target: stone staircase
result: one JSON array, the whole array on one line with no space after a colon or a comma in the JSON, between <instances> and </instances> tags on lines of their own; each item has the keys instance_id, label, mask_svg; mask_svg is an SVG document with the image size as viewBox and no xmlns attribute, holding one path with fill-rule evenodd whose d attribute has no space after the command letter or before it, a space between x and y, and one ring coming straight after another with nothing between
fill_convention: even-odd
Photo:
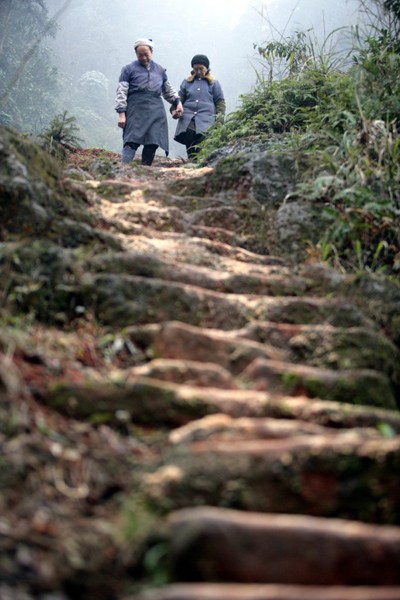
<instances>
[{"instance_id":1,"label":"stone staircase","mask_svg":"<svg viewBox=\"0 0 400 600\"><path fill-rule=\"evenodd\" d=\"M82 151L64 173L30 141L0 127L1 146L0 249L1 308L0 355L0 600L359 600L400 600L400 287L395 280L367 273L347 274L331 268L278 243L276 224L286 179L275 175L274 157L254 157L257 172L232 171L241 161L227 161L222 167L195 169L175 161L157 159L153 167L121 166L119 159L102 158L102 151Z\"/></svg>"},{"instance_id":2,"label":"stone staircase","mask_svg":"<svg viewBox=\"0 0 400 600\"><path fill-rule=\"evenodd\" d=\"M386 293L370 284L371 293L363 293L355 276L344 275L321 265L296 265L268 252L246 236L242 226L249 206L231 191L195 194L185 180L196 180L195 189L207 189L207 170L156 166L151 171L135 167L122 178L85 182L102 228L118 236L123 252L101 254L87 261L84 296L99 319L122 337L132 350L115 381L106 378L59 385L49 392L47 402L72 417L89 418L100 411L125 412L136 426L164 431L163 437L152 444L151 458L135 476L142 505L136 509L138 521L152 513L155 524L144 536L142 591L128 597L132 600L400 600L400 416L398 412L400 365L395 329L396 310L383 300Z\"/></svg>"}]
</instances>

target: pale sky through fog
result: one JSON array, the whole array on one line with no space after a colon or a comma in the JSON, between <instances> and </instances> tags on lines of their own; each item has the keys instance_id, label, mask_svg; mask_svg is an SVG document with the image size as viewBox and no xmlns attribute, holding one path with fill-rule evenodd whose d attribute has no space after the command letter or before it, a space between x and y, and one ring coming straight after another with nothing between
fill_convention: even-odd
<instances>
[{"instance_id":1,"label":"pale sky through fog","mask_svg":"<svg viewBox=\"0 0 400 600\"><path fill-rule=\"evenodd\" d=\"M179 9L179 13L185 12L191 15L195 19L201 15L201 22L204 22L204 15L206 15L209 21L222 27L233 29L239 24L242 17L249 9L267 17L279 17L279 21L289 25L290 23L307 27L313 26L325 19L328 26L330 21L336 21L336 17L344 17L340 24L344 25L353 21L360 6L359 0L338 0L334 1L318 0L202 0L199 4L198 0L186 0L183 8ZM157 6L157 0L153 0L153 6ZM132 10L136 1L132 0ZM158 2L167 2L167 0L158 0ZM171 14L175 11L171 5ZM179 26L179 16L177 24Z\"/></svg>"},{"instance_id":2,"label":"pale sky through fog","mask_svg":"<svg viewBox=\"0 0 400 600\"><path fill-rule=\"evenodd\" d=\"M201 4L197 4L198 9L201 6L201 10L211 15L213 19L222 23L229 28L232 29L238 25L243 14L247 11L249 7L259 7L262 3L255 0L203 0ZM188 7L190 11L190 3Z\"/></svg>"}]
</instances>

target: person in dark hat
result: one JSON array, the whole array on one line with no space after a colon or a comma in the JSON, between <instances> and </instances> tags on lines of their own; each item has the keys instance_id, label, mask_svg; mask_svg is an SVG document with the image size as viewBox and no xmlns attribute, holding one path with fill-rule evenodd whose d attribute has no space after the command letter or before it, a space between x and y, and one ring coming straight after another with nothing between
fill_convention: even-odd
<instances>
[{"instance_id":1,"label":"person in dark hat","mask_svg":"<svg viewBox=\"0 0 400 600\"><path fill-rule=\"evenodd\" d=\"M154 44L150 38L140 38L134 42L134 48L136 55L136 60L124 67L121 72L117 89L115 108L118 114L118 126L123 129L123 140L122 163L129 163L134 159L136 151L143 144L142 159L142 164L150 166L153 162L156 150L160 146L168 156L169 149L168 128L167 119L162 97L171 104L177 118L182 114L183 108L178 94L171 85L166 74L166 69L152 61Z\"/></svg>"},{"instance_id":2,"label":"person in dark hat","mask_svg":"<svg viewBox=\"0 0 400 600\"><path fill-rule=\"evenodd\" d=\"M219 119L223 119L226 111L226 105L221 85L210 72L210 62L207 56L203 54L196 54L191 61L192 72L181 84L179 93L183 106L183 113L172 111L173 117L179 119L174 138L178 143L185 144L189 160L195 157L199 150L199 144L204 138L208 129Z\"/></svg>"}]
</instances>

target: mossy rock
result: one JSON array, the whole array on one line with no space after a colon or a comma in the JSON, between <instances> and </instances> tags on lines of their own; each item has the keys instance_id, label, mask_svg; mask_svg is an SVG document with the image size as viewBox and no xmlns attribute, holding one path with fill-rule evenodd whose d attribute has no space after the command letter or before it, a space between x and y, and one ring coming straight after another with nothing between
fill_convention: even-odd
<instances>
[{"instance_id":1,"label":"mossy rock","mask_svg":"<svg viewBox=\"0 0 400 600\"><path fill-rule=\"evenodd\" d=\"M0 277L3 289L6 291L7 305L11 313L28 313L37 319L48 323L64 321L75 317L77 306L81 304L78 279L74 273L79 272L77 255L71 250L67 249L46 240L38 240L11 244L3 244L0 248L0 266L4 275Z\"/></svg>"},{"instance_id":2,"label":"mossy rock","mask_svg":"<svg viewBox=\"0 0 400 600\"><path fill-rule=\"evenodd\" d=\"M278 151L259 151L255 150L231 155L220 160L215 166L213 171L191 181L181 181L173 184L172 188L175 193L188 193L201 196L231 190L237 195L244 197L251 194L254 199L261 204L278 208L289 192L293 191L296 184L307 167L305 157L295 156L292 152Z\"/></svg>"},{"instance_id":3,"label":"mossy rock","mask_svg":"<svg viewBox=\"0 0 400 600\"><path fill-rule=\"evenodd\" d=\"M73 247L95 241L104 242L101 235L93 231L94 220L88 210L88 199L83 191L70 182L63 180L61 166L35 142L11 130L0 126L0 242L28 238L45 238L60 242L64 245Z\"/></svg>"}]
</instances>

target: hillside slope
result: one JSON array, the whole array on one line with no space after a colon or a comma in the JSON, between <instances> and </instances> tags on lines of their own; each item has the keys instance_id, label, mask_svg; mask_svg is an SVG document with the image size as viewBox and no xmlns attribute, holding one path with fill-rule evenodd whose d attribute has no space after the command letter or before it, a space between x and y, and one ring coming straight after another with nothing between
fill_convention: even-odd
<instances>
[{"instance_id":1,"label":"hillside slope","mask_svg":"<svg viewBox=\"0 0 400 600\"><path fill-rule=\"evenodd\" d=\"M95 150L75 153L63 171L33 143L1 129L0 205L1 327L0 338L0 441L2 452L0 478L0 598L44 599L259 600L400 600L400 540L399 287L393 281L367 274L347 275L310 260L298 261L295 251L282 252L275 217L284 203L263 187L264 201L250 176L234 169L235 161L200 169L159 157L152 168L120 165L117 155Z\"/></svg>"}]
</instances>

